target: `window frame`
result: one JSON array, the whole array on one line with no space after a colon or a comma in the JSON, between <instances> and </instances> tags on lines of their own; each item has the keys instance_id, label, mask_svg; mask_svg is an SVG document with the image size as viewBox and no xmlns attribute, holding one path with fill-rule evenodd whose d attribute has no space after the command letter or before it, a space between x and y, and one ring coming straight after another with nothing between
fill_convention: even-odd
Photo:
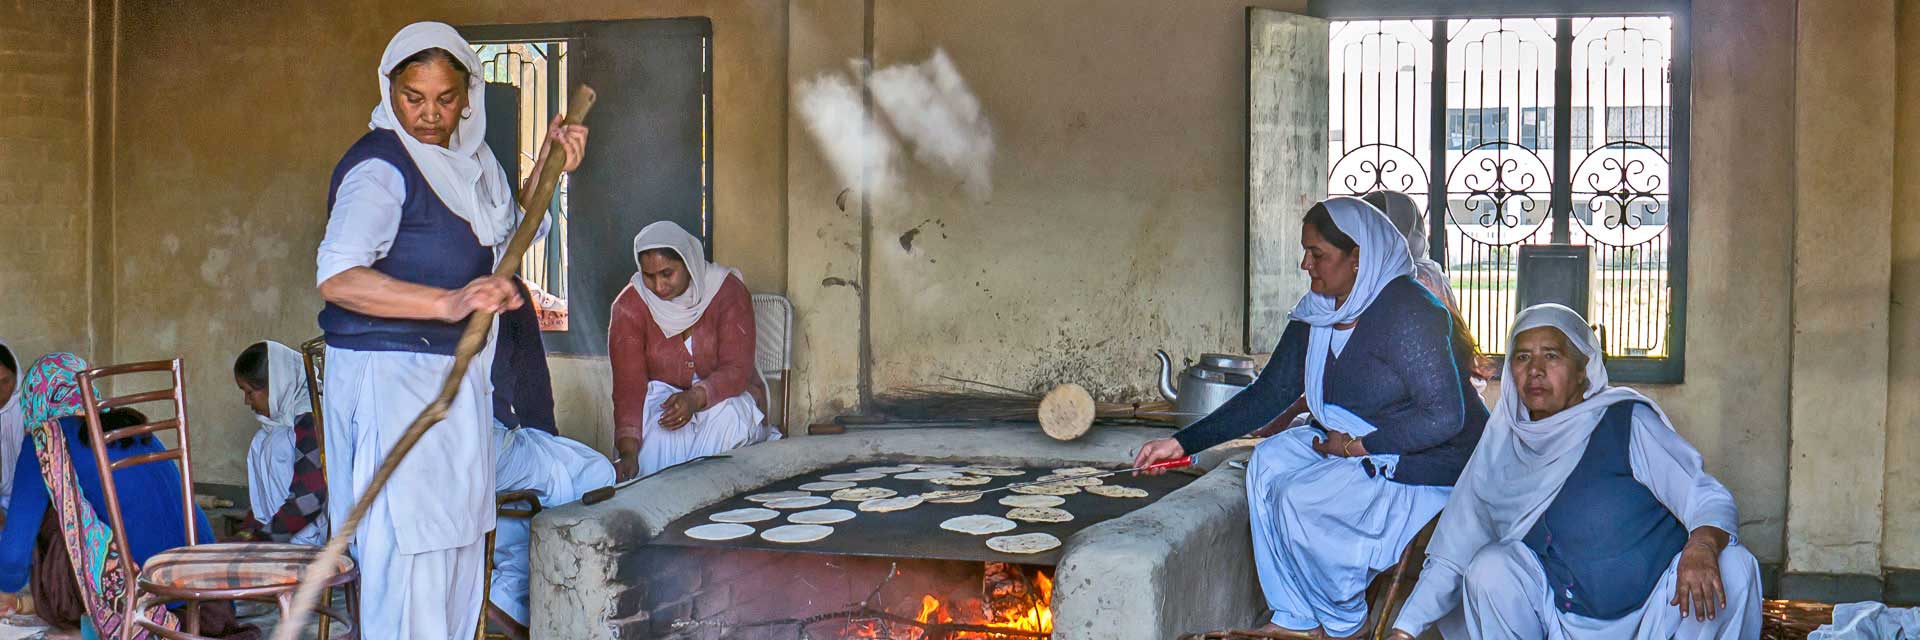
<instances>
[{"instance_id":1,"label":"window frame","mask_svg":"<svg viewBox=\"0 0 1920 640\"><path fill-rule=\"evenodd\" d=\"M1671 301L1667 319L1668 356L1607 356L1609 378L1619 382L1677 384L1685 382L1690 220L1691 42L1691 0L1310 0L1306 14L1329 20L1434 20L1434 95L1430 126L1433 134L1428 157L1444 158L1451 145L1447 131L1446 24L1448 20L1506 18L1553 18L1558 26L1555 78L1555 109L1572 112L1571 21L1577 17L1665 17L1672 20L1668 145L1665 151L1669 161L1667 223L1669 238L1667 273ZM1573 213L1570 177L1572 170L1572 116L1554 118L1552 221L1551 243L1570 244ZM1430 256L1444 264L1446 259L1447 179L1445 162L1429 162ZM1602 118L1597 133L1589 122L1589 146L1596 135L1606 136L1605 112L1588 113Z\"/></svg>"}]
</instances>

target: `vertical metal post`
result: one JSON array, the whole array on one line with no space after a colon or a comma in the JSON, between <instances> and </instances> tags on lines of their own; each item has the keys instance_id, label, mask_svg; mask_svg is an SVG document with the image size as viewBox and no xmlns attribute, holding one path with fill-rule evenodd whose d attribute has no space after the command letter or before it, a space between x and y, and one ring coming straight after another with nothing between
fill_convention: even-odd
<instances>
[{"instance_id":1,"label":"vertical metal post","mask_svg":"<svg viewBox=\"0 0 1920 640\"><path fill-rule=\"evenodd\" d=\"M1573 115L1572 64L1572 19L1563 17L1556 20L1554 90L1554 129L1552 133L1554 143L1551 205L1549 213L1552 217L1551 240L1552 244L1570 244L1570 218L1572 209L1571 188L1571 168Z\"/></svg>"},{"instance_id":2,"label":"vertical metal post","mask_svg":"<svg viewBox=\"0 0 1920 640\"><path fill-rule=\"evenodd\" d=\"M1430 232L1430 257L1444 267L1448 266L1446 229L1448 193L1447 182L1447 74L1448 62L1447 37L1448 21L1443 18L1434 20L1432 34L1433 66L1431 73L1429 169L1430 179L1428 208Z\"/></svg>"}]
</instances>

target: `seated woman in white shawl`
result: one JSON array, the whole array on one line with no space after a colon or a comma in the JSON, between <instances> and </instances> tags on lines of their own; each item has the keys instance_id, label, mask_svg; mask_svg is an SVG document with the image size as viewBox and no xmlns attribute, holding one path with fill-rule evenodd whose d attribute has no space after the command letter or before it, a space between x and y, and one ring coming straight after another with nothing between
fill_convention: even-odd
<instances>
[{"instance_id":1,"label":"seated woman in white shawl","mask_svg":"<svg viewBox=\"0 0 1920 640\"><path fill-rule=\"evenodd\" d=\"M238 356L234 365L235 382L260 425L251 442L247 456L248 488L252 518L242 524L239 539L271 539L309 545L323 544L329 534L325 514L327 494L319 440L312 417L312 407L302 356L288 346L274 341L264 341L251 345Z\"/></svg>"},{"instance_id":2,"label":"seated woman in white shawl","mask_svg":"<svg viewBox=\"0 0 1920 640\"><path fill-rule=\"evenodd\" d=\"M701 242L671 221L651 223L635 237L634 250L638 271L613 303L609 332L618 474L621 480L648 475L682 462L767 440L778 433L764 426L765 391L755 365L756 334L750 293L736 270L708 262Z\"/></svg>"},{"instance_id":3,"label":"seated woman in white shawl","mask_svg":"<svg viewBox=\"0 0 1920 640\"><path fill-rule=\"evenodd\" d=\"M1551 304L1531 307L1517 316L1500 399L1483 436L1446 506L1430 545L1424 572L1395 624L1395 638L1413 638L1437 623L1447 638L1608 639L1757 639L1760 633L1760 598L1757 561L1736 541L1737 511L1730 492L1703 469L1701 455L1678 434L1655 402L1630 389L1608 386L1603 357L1585 320L1569 308Z\"/></svg>"}]
</instances>

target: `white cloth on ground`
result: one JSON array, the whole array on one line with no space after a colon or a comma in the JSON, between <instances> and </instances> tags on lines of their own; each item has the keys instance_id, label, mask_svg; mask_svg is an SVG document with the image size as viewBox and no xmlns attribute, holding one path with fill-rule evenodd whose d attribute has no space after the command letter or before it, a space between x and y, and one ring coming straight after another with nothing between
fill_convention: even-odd
<instances>
[{"instance_id":1,"label":"white cloth on ground","mask_svg":"<svg viewBox=\"0 0 1920 640\"><path fill-rule=\"evenodd\" d=\"M268 416L254 416L261 426L251 441L247 457L250 510L255 521L263 526L268 525L289 496L297 458L295 424L299 416L311 413L312 408L302 355L284 344L266 340L268 360ZM324 543L327 536L326 515L322 515L291 536L290 542L316 545Z\"/></svg>"},{"instance_id":2,"label":"white cloth on ground","mask_svg":"<svg viewBox=\"0 0 1920 640\"><path fill-rule=\"evenodd\" d=\"M702 242L673 222L660 220L645 227L634 237L634 254L637 268L630 282L648 308L652 319L668 339L679 335L695 324L716 297L729 275L744 280L737 269L707 262ZM640 253L654 249L669 249L681 257L689 279L688 290L672 300L663 300L646 285Z\"/></svg>"},{"instance_id":3,"label":"white cloth on ground","mask_svg":"<svg viewBox=\"0 0 1920 640\"><path fill-rule=\"evenodd\" d=\"M1670 421L1652 400L1630 389L1609 386L1603 356L1586 321L1565 306L1546 304L1528 308L1518 315L1508 341L1531 328L1552 327L1564 334L1571 345L1586 355L1589 386L1582 401L1543 420L1533 421L1522 403L1510 362L1502 378L1502 392L1481 440L1467 464L1430 543L1425 568L1394 626L1416 635L1460 605L1463 577L1479 552L1490 545L1521 540L1550 505L1585 452L1587 442L1607 408L1618 402L1636 401L1628 453L1633 475L1690 531L1709 525L1728 532L1737 545L1737 509L1729 491L1704 469L1701 456L1673 428Z\"/></svg>"},{"instance_id":4,"label":"white cloth on ground","mask_svg":"<svg viewBox=\"0 0 1920 640\"><path fill-rule=\"evenodd\" d=\"M476 618L482 589L480 574L484 560L484 534L494 526L494 479L490 374L495 338L490 336L487 345L471 362L443 421L427 432L397 469L353 537L366 595L362 600L362 618L369 637L472 637L472 626L463 634L439 635L449 629L460 630L459 619L429 635L412 635L420 626L399 627L390 625L437 616L470 602ZM341 523L403 432L435 396L454 362L451 356L403 352L358 351L328 346L324 408L328 420L324 435L328 457L329 518ZM414 615L395 610L427 607Z\"/></svg>"},{"instance_id":5,"label":"white cloth on ground","mask_svg":"<svg viewBox=\"0 0 1920 640\"><path fill-rule=\"evenodd\" d=\"M607 458L583 443L530 428L509 429L497 421L494 425L496 488L500 492L530 490L535 492L543 508L550 508L578 501L588 491L612 484L615 479L615 469ZM522 624L528 621L529 554L530 521L518 518L497 518L493 559L495 567L488 599L503 612Z\"/></svg>"},{"instance_id":6,"label":"white cloth on ground","mask_svg":"<svg viewBox=\"0 0 1920 640\"><path fill-rule=\"evenodd\" d=\"M1762 630L1758 564L1754 556L1741 545L1730 545L1720 553L1719 562L1726 589L1727 608L1708 621L1681 615L1677 606L1669 604L1676 590L1678 555L1672 560L1639 611L1615 620L1599 620L1557 610L1541 564L1534 552L1519 541L1506 541L1483 547L1469 564L1463 603L1466 637L1523 640L1757 640Z\"/></svg>"},{"instance_id":7,"label":"white cloth on ground","mask_svg":"<svg viewBox=\"0 0 1920 640\"><path fill-rule=\"evenodd\" d=\"M1303 427L1286 430L1258 444L1249 460L1246 476L1256 569L1274 624L1301 632L1323 626L1331 635L1351 635L1365 622L1368 612L1364 591L1375 575L1396 563L1409 541L1439 512L1450 491L1449 487L1408 485L1390 481L1384 474L1368 475L1359 458L1325 457L1311 448L1312 438L1324 436L1318 429Z\"/></svg>"},{"instance_id":8,"label":"white cloth on ground","mask_svg":"<svg viewBox=\"0 0 1920 640\"><path fill-rule=\"evenodd\" d=\"M1881 602L1856 602L1839 604L1833 610L1833 623L1821 626L1808 636L1808 640L1874 640L1898 638L1920 638L1920 608L1891 608Z\"/></svg>"},{"instance_id":9,"label":"white cloth on ground","mask_svg":"<svg viewBox=\"0 0 1920 640\"><path fill-rule=\"evenodd\" d=\"M640 451L638 455L640 476L651 475L673 465L703 456L715 454L777 438L777 432L763 424L765 416L751 395L744 393L716 402L710 402L708 408L696 413L689 422L676 430L667 430L659 425L663 404L668 397L683 390L657 380L648 383Z\"/></svg>"},{"instance_id":10,"label":"white cloth on ground","mask_svg":"<svg viewBox=\"0 0 1920 640\"><path fill-rule=\"evenodd\" d=\"M26 436L24 421L24 410L20 385L21 370L31 362L4 340L0 338L0 346L6 346L13 356L15 385L13 390L4 400L4 405L0 405L0 509L5 509L10 503L14 470Z\"/></svg>"}]
</instances>

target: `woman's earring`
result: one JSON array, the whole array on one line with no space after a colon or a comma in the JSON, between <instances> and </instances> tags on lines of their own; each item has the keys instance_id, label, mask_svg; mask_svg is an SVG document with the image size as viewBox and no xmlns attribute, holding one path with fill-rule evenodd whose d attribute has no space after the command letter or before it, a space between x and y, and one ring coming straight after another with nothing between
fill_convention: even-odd
<instances>
[{"instance_id":1,"label":"woman's earring","mask_svg":"<svg viewBox=\"0 0 1920 640\"><path fill-rule=\"evenodd\" d=\"M471 106L462 109L461 118L463 119L467 119L471 118L473 111Z\"/></svg>"}]
</instances>

